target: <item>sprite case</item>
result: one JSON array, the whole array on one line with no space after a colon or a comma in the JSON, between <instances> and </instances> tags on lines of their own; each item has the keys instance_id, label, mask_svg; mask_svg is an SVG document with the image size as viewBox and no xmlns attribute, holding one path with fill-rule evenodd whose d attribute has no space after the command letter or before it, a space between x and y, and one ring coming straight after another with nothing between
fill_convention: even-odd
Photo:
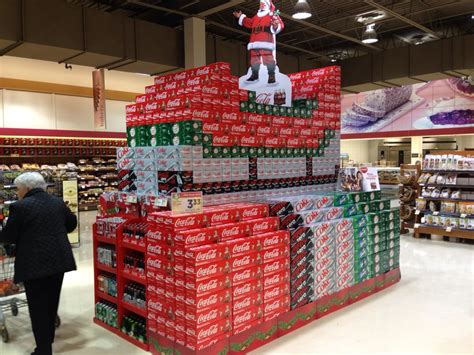
<instances>
[{"instance_id":1,"label":"sprite case","mask_svg":"<svg viewBox=\"0 0 474 355\"><path fill-rule=\"evenodd\" d=\"M381 198L381 192L382 191L379 190L375 191L367 192L367 197L368 201L373 201L382 199Z\"/></svg>"},{"instance_id":2,"label":"sprite case","mask_svg":"<svg viewBox=\"0 0 474 355\"><path fill-rule=\"evenodd\" d=\"M387 221L398 220L399 220L400 214L400 210L398 209L391 209L391 210L384 212Z\"/></svg>"},{"instance_id":3,"label":"sprite case","mask_svg":"<svg viewBox=\"0 0 474 355\"><path fill-rule=\"evenodd\" d=\"M251 103L255 103L256 101L256 92L254 91L248 91L248 102Z\"/></svg>"},{"instance_id":4,"label":"sprite case","mask_svg":"<svg viewBox=\"0 0 474 355\"><path fill-rule=\"evenodd\" d=\"M279 116L280 110L279 112L279 107L277 106L272 106L272 115L277 116Z\"/></svg>"},{"instance_id":5,"label":"sprite case","mask_svg":"<svg viewBox=\"0 0 474 355\"><path fill-rule=\"evenodd\" d=\"M271 115L273 111L273 109L272 105L264 105L264 113L268 115Z\"/></svg>"},{"instance_id":6,"label":"sprite case","mask_svg":"<svg viewBox=\"0 0 474 355\"><path fill-rule=\"evenodd\" d=\"M386 232L386 236L387 240L392 239L400 238L400 229L399 227L392 230L390 230Z\"/></svg>"},{"instance_id":7,"label":"sprite case","mask_svg":"<svg viewBox=\"0 0 474 355\"><path fill-rule=\"evenodd\" d=\"M264 114L265 113L265 109L264 106L266 106L260 103L256 103L256 113L260 114Z\"/></svg>"},{"instance_id":8,"label":"sprite case","mask_svg":"<svg viewBox=\"0 0 474 355\"><path fill-rule=\"evenodd\" d=\"M353 227L357 228L366 226L368 222L367 216L365 215L360 215L356 216L352 216L350 219L353 226Z\"/></svg>"}]
</instances>

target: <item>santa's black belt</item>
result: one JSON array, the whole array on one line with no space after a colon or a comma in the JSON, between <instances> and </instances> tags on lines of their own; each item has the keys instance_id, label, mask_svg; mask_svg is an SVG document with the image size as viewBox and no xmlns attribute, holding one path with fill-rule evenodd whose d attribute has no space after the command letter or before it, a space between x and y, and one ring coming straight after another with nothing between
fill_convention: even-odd
<instances>
[{"instance_id":1,"label":"santa's black belt","mask_svg":"<svg viewBox=\"0 0 474 355\"><path fill-rule=\"evenodd\" d=\"M272 33L271 31L271 27L269 26L257 26L253 28L252 29L252 33L255 34L261 33L264 32L268 33Z\"/></svg>"}]
</instances>

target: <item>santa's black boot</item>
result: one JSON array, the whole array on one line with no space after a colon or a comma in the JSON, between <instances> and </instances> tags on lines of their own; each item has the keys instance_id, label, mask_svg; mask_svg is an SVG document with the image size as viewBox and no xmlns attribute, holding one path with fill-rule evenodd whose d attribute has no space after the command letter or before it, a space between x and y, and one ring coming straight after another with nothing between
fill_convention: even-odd
<instances>
[{"instance_id":1,"label":"santa's black boot","mask_svg":"<svg viewBox=\"0 0 474 355\"><path fill-rule=\"evenodd\" d=\"M267 65L268 71L268 84L274 84L276 83L276 79L275 72L276 64L269 64Z\"/></svg>"},{"instance_id":2,"label":"santa's black boot","mask_svg":"<svg viewBox=\"0 0 474 355\"><path fill-rule=\"evenodd\" d=\"M255 82L259 80L259 71L260 65L252 65L251 68L252 72L251 76L249 76L246 80L246 82L251 82L249 83Z\"/></svg>"}]
</instances>

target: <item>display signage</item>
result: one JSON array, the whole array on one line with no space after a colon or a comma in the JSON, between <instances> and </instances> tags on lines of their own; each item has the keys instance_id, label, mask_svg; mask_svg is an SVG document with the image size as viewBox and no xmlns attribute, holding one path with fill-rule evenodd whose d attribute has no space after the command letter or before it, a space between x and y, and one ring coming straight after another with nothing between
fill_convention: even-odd
<instances>
[{"instance_id":1,"label":"display signage","mask_svg":"<svg viewBox=\"0 0 474 355\"><path fill-rule=\"evenodd\" d=\"M106 130L106 112L105 89L105 80L104 69L99 70L95 70L92 72L93 86L93 92L94 126L95 130Z\"/></svg>"},{"instance_id":2,"label":"display signage","mask_svg":"<svg viewBox=\"0 0 474 355\"><path fill-rule=\"evenodd\" d=\"M203 197L202 192L183 192L179 193L173 193L171 196L171 208L172 214L193 213L201 213L203 205Z\"/></svg>"},{"instance_id":3,"label":"display signage","mask_svg":"<svg viewBox=\"0 0 474 355\"><path fill-rule=\"evenodd\" d=\"M343 95L341 105L341 133L343 138L399 137L406 136L438 135L458 133L459 134L474 133L474 82L461 78L452 78L424 83L383 89L356 94Z\"/></svg>"},{"instance_id":4,"label":"display signage","mask_svg":"<svg viewBox=\"0 0 474 355\"><path fill-rule=\"evenodd\" d=\"M359 191L363 191L367 192L380 190L380 185L379 181L378 172L376 168L368 167L349 167L340 170L339 179L339 186L340 190L345 191L355 192Z\"/></svg>"}]
</instances>

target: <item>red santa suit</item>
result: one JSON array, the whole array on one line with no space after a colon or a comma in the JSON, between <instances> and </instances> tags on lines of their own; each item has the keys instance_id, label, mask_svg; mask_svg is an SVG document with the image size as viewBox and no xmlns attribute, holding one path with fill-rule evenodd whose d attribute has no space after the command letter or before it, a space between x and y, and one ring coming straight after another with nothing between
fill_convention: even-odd
<instances>
[{"instance_id":1,"label":"red santa suit","mask_svg":"<svg viewBox=\"0 0 474 355\"><path fill-rule=\"evenodd\" d=\"M239 24L240 25L251 30L250 40L247 47L250 57L250 64L253 66L262 63L267 66L274 66L276 63L275 54L276 46L276 42L275 38L277 34L283 30L284 26L283 22L280 17L274 15L275 8L271 0L261 0L260 9L254 17L249 18L243 13L238 20Z\"/></svg>"}]
</instances>

